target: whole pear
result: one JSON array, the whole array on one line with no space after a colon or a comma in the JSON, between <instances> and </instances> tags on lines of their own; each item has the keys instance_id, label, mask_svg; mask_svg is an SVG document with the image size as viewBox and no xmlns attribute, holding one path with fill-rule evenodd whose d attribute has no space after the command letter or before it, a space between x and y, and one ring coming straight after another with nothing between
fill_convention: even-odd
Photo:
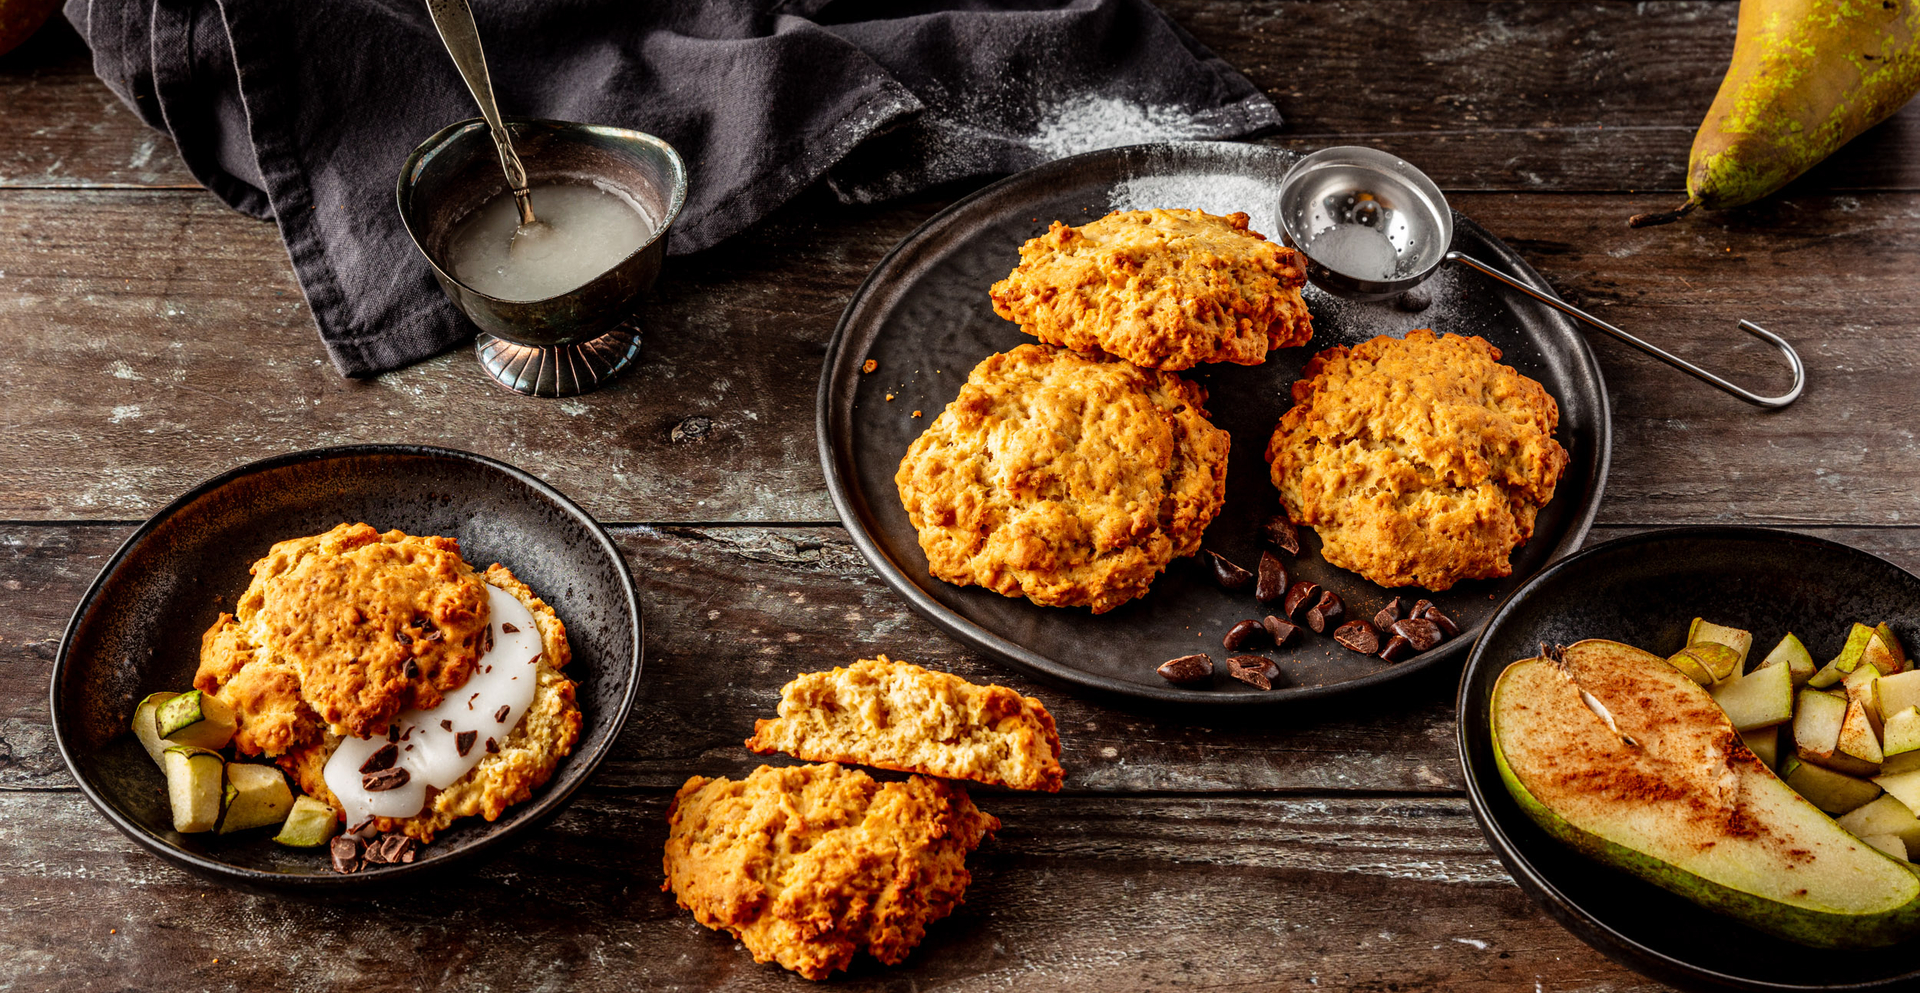
<instances>
[{"instance_id":1,"label":"whole pear","mask_svg":"<svg viewBox=\"0 0 1920 993\"><path fill-rule=\"evenodd\" d=\"M1751 203L1779 189L1856 136L1896 112L1920 90L1920 0L1741 0L1732 61L1694 141L1689 160L1687 201L1673 211L1638 215L1628 222L1636 227L1670 222L1698 207L1721 209Z\"/></svg>"}]
</instances>

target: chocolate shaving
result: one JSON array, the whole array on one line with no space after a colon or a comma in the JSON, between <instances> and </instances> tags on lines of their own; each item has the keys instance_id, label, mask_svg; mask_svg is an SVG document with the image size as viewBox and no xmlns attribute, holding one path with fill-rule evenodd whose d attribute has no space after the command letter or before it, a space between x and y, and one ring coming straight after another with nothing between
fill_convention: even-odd
<instances>
[{"instance_id":1,"label":"chocolate shaving","mask_svg":"<svg viewBox=\"0 0 1920 993\"><path fill-rule=\"evenodd\" d=\"M427 627L430 622L428 616L416 614L412 621L412 627L419 628Z\"/></svg>"},{"instance_id":2,"label":"chocolate shaving","mask_svg":"<svg viewBox=\"0 0 1920 993\"><path fill-rule=\"evenodd\" d=\"M539 663L542 657L542 654L537 654L528 660L528 665L534 665Z\"/></svg>"},{"instance_id":3,"label":"chocolate shaving","mask_svg":"<svg viewBox=\"0 0 1920 993\"><path fill-rule=\"evenodd\" d=\"M405 742L410 739L411 732L415 727L409 726L407 730L401 735L399 741Z\"/></svg>"},{"instance_id":4,"label":"chocolate shaving","mask_svg":"<svg viewBox=\"0 0 1920 993\"><path fill-rule=\"evenodd\" d=\"M399 728L397 724L389 724L388 739L390 742L398 740Z\"/></svg>"},{"instance_id":5,"label":"chocolate shaving","mask_svg":"<svg viewBox=\"0 0 1920 993\"><path fill-rule=\"evenodd\" d=\"M395 638L399 643L409 645L413 643L413 639L409 636L405 630L398 630L395 634Z\"/></svg>"},{"instance_id":6,"label":"chocolate shaving","mask_svg":"<svg viewBox=\"0 0 1920 993\"><path fill-rule=\"evenodd\" d=\"M383 792L406 785L410 779L410 773L403 767L393 767L370 773L363 774L363 788L370 792Z\"/></svg>"},{"instance_id":7,"label":"chocolate shaving","mask_svg":"<svg viewBox=\"0 0 1920 993\"><path fill-rule=\"evenodd\" d=\"M404 670L405 676L409 680L418 678L420 674L419 668L416 662L410 658L406 662Z\"/></svg>"},{"instance_id":8,"label":"chocolate shaving","mask_svg":"<svg viewBox=\"0 0 1920 993\"><path fill-rule=\"evenodd\" d=\"M471 695L467 704L469 710L473 710L473 702L479 694L476 692Z\"/></svg>"},{"instance_id":9,"label":"chocolate shaving","mask_svg":"<svg viewBox=\"0 0 1920 993\"><path fill-rule=\"evenodd\" d=\"M439 642L443 640L444 636L442 632L437 629L433 629L425 636L425 640L429 642Z\"/></svg>"},{"instance_id":10,"label":"chocolate shaving","mask_svg":"<svg viewBox=\"0 0 1920 993\"><path fill-rule=\"evenodd\" d=\"M450 720L444 719L439 722L442 729L448 731L452 731L452 724Z\"/></svg>"},{"instance_id":11,"label":"chocolate shaving","mask_svg":"<svg viewBox=\"0 0 1920 993\"><path fill-rule=\"evenodd\" d=\"M494 646L494 638L491 626L482 629L480 654L484 655L491 652Z\"/></svg>"},{"instance_id":12,"label":"chocolate shaving","mask_svg":"<svg viewBox=\"0 0 1920 993\"><path fill-rule=\"evenodd\" d=\"M330 856L334 871L344 874L349 874L360 868L360 845L357 839L349 836L335 836L330 843Z\"/></svg>"},{"instance_id":13,"label":"chocolate shaving","mask_svg":"<svg viewBox=\"0 0 1920 993\"><path fill-rule=\"evenodd\" d=\"M375 818L370 816L348 829L348 834L358 834L371 824Z\"/></svg>"},{"instance_id":14,"label":"chocolate shaving","mask_svg":"<svg viewBox=\"0 0 1920 993\"><path fill-rule=\"evenodd\" d=\"M494 719L496 723L505 723L510 711L510 705L503 705L495 712Z\"/></svg>"},{"instance_id":15,"label":"chocolate shaving","mask_svg":"<svg viewBox=\"0 0 1920 993\"><path fill-rule=\"evenodd\" d=\"M517 633L520 629L515 625L510 622L502 622L501 627L502 631L506 633Z\"/></svg>"},{"instance_id":16,"label":"chocolate shaving","mask_svg":"<svg viewBox=\"0 0 1920 993\"><path fill-rule=\"evenodd\" d=\"M398 751L396 745L392 743L388 743L372 753L358 770L363 776L391 768L397 760Z\"/></svg>"},{"instance_id":17,"label":"chocolate shaving","mask_svg":"<svg viewBox=\"0 0 1920 993\"><path fill-rule=\"evenodd\" d=\"M499 746L494 738L488 737L485 742L485 749L490 754L497 754L499 751Z\"/></svg>"},{"instance_id":18,"label":"chocolate shaving","mask_svg":"<svg viewBox=\"0 0 1920 993\"><path fill-rule=\"evenodd\" d=\"M456 745L459 755L463 757L468 754L475 742L478 734L475 730L460 731L456 736Z\"/></svg>"},{"instance_id":19,"label":"chocolate shaving","mask_svg":"<svg viewBox=\"0 0 1920 993\"><path fill-rule=\"evenodd\" d=\"M405 751L412 751L415 745L408 744L405 749Z\"/></svg>"}]
</instances>

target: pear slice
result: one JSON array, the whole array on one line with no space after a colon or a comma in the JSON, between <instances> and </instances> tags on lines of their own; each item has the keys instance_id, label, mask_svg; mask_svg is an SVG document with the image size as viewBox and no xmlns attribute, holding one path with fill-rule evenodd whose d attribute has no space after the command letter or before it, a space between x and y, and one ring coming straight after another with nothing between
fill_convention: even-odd
<instances>
[{"instance_id":1,"label":"pear slice","mask_svg":"<svg viewBox=\"0 0 1920 993\"><path fill-rule=\"evenodd\" d=\"M1886 719L1882 729L1883 773L1886 761L1900 755L1920 751L1920 708L1910 706Z\"/></svg>"},{"instance_id":2,"label":"pear slice","mask_svg":"<svg viewBox=\"0 0 1920 993\"><path fill-rule=\"evenodd\" d=\"M330 804L304 795L297 798L280 831L272 840L277 843L288 847L311 848L327 844L340 828L338 813Z\"/></svg>"},{"instance_id":3,"label":"pear slice","mask_svg":"<svg viewBox=\"0 0 1920 993\"><path fill-rule=\"evenodd\" d=\"M1779 726L1767 726L1741 732L1742 741L1754 755L1771 768L1777 769L1779 760L1778 746L1779 740Z\"/></svg>"},{"instance_id":4,"label":"pear slice","mask_svg":"<svg viewBox=\"0 0 1920 993\"><path fill-rule=\"evenodd\" d=\"M1836 822L1843 828L1861 838L1873 834L1894 834L1900 837L1909 852L1920 851L1920 819L1893 795L1883 794L1870 802L1837 818Z\"/></svg>"},{"instance_id":5,"label":"pear slice","mask_svg":"<svg viewBox=\"0 0 1920 993\"><path fill-rule=\"evenodd\" d=\"M1505 784L1524 812L1547 833L1592 857L1774 934L1821 947L1882 946L1920 935L1920 876L1845 832L1817 808L1795 793L1738 743L1737 733L1704 689L1671 666L1652 665L1657 657L1618 643L1588 639L1548 657L1522 660L1507 667L1493 689L1490 711L1494 756Z\"/></svg>"},{"instance_id":6,"label":"pear slice","mask_svg":"<svg viewBox=\"0 0 1920 993\"><path fill-rule=\"evenodd\" d=\"M171 744L191 746L213 750L224 748L231 740L237 728L237 721L232 708L212 695L193 690L179 695L161 704L156 713L156 723L160 736Z\"/></svg>"},{"instance_id":7,"label":"pear slice","mask_svg":"<svg viewBox=\"0 0 1920 993\"><path fill-rule=\"evenodd\" d=\"M162 692L149 695L138 704L131 722L131 727L135 736L156 764L164 768L163 754L170 745L160 737L155 716L159 705L175 697L178 693Z\"/></svg>"},{"instance_id":8,"label":"pear slice","mask_svg":"<svg viewBox=\"0 0 1920 993\"><path fill-rule=\"evenodd\" d=\"M1736 729L1743 732L1787 722L1792 719L1794 710L1794 692L1789 668L1782 665L1761 668L1741 678L1717 685L1710 691L1715 701L1719 703Z\"/></svg>"},{"instance_id":9,"label":"pear slice","mask_svg":"<svg viewBox=\"0 0 1920 993\"><path fill-rule=\"evenodd\" d=\"M269 765L236 762L227 764L223 809L218 829L223 834L283 823L294 804L292 793L281 770Z\"/></svg>"},{"instance_id":10,"label":"pear slice","mask_svg":"<svg viewBox=\"0 0 1920 993\"><path fill-rule=\"evenodd\" d=\"M1862 661L1870 664L1883 675L1892 675L1907 671L1909 666L1905 652L1889 626L1883 622L1875 628L1862 651Z\"/></svg>"},{"instance_id":11,"label":"pear slice","mask_svg":"<svg viewBox=\"0 0 1920 993\"><path fill-rule=\"evenodd\" d=\"M1799 694L1792 727L1797 754L1804 760L1818 762L1829 758L1834 754L1846 715L1847 703L1845 699L1819 690L1803 689Z\"/></svg>"},{"instance_id":12,"label":"pear slice","mask_svg":"<svg viewBox=\"0 0 1920 993\"><path fill-rule=\"evenodd\" d=\"M1797 636L1790 632L1773 648L1760 664L1760 668L1776 665L1785 665L1790 669L1794 685L1798 687L1806 682L1816 671L1817 667L1811 655Z\"/></svg>"},{"instance_id":13,"label":"pear slice","mask_svg":"<svg viewBox=\"0 0 1920 993\"><path fill-rule=\"evenodd\" d=\"M216 825L221 811L224 762L218 753L194 746L172 746L163 753L171 809L175 830L182 833L210 832Z\"/></svg>"},{"instance_id":14,"label":"pear slice","mask_svg":"<svg viewBox=\"0 0 1920 993\"><path fill-rule=\"evenodd\" d=\"M1881 788L1876 783L1825 768L1819 765L1803 762L1787 777L1786 782L1794 791L1827 813L1838 815L1857 809L1881 794Z\"/></svg>"},{"instance_id":15,"label":"pear slice","mask_svg":"<svg viewBox=\"0 0 1920 993\"><path fill-rule=\"evenodd\" d=\"M1737 654L1736 669L1743 669L1752 644L1752 634L1747 631L1706 621L1696 616L1691 623L1686 644L1691 647L1704 643L1718 644L1732 648Z\"/></svg>"}]
</instances>

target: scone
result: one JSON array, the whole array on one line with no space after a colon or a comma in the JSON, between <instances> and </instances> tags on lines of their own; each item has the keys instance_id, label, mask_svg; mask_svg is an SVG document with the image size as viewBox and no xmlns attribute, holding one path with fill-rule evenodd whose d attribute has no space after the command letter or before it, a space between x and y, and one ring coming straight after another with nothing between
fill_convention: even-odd
<instances>
[{"instance_id":1,"label":"scone","mask_svg":"<svg viewBox=\"0 0 1920 993\"><path fill-rule=\"evenodd\" d=\"M1415 330L1401 340L1379 336L1354 348L1334 347L1315 355L1292 388L1294 405L1282 418L1265 454L1284 509L1295 523L1312 525L1321 537L1323 558L1385 587L1416 586L1441 592L1466 579L1508 576L1510 552L1531 537L1537 511L1550 501L1570 456L1552 437L1558 421L1557 403L1539 383L1498 362L1500 351L1482 338Z\"/></svg>"},{"instance_id":2,"label":"scone","mask_svg":"<svg viewBox=\"0 0 1920 993\"><path fill-rule=\"evenodd\" d=\"M971 878L963 859L1000 825L997 819L976 809L962 788L923 776L881 784L859 770L828 764L784 768L760 767L741 782L692 776L674 797L663 863L666 889L706 927L732 932L760 962L774 962L816 981L847 967L856 952L864 950L886 965L901 962L922 939L926 925L950 914L962 901Z\"/></svg>"},{"instance_id":3,"label":"scone","mask_svg":"<svg viewBox=\"0 0 1920 993\"><path fill-rule=\"evenodd\" d=\"M1057 792L1061 785L1060 744L1054 720L1041 702L999 685L984 686L881 656L827 672L801 674L783 688L778 720L759 720L747 747L759 753L783 752L811 762L843 762L1007 786L1011 788Z\"/></svg>"},{"instance_id":4,"label":"scone","mask_svg":"<svg viewBox=\"0 0 1920 993\"><path fill-rule=\"evenodd\" d=\"M956 398L910 446L895 476L901 498L934 577L959 585L975 585L1049 606L1088 606L1098 615L1140 596L1173 558L1192 555L1224 502L1229 438L1206 417L1204 389L1174 374L1045 345L1024 345L989 357L974 368Z\"/></svg>"},{"instance_id":5,"label":"scone","mask_svg":"<svg viewBox=\"0 0 1920 993\"><path fill-rule=\"evenodd\" d=\"M1076 229L1055 221L1047 233L1022 245L1018 267L989 290L996 312L1042 341L1084 351L1104 351L1145 367L1176 371L1211 362L1261 364L1270 349L1302 345L1312 338L1311 317L1299 291L1307 280L1303 257L1248 230L1246 213L1217 216L1192 209L1115 212Z\"/></svg>"}]
</instances>

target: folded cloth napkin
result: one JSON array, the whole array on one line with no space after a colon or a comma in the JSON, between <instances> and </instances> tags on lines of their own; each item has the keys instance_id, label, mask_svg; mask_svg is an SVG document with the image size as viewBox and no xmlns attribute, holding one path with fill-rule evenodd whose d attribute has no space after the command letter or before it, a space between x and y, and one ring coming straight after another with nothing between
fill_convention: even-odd
<instances>
[{"instance_id":1,"label":"folded cloth napkin","mask_svg":"<svg viewBox=\"0 0 1920 993\"><path fill-rule=\"evenodd\" d=\"M691 192L670 236L670 253L697 252L735 235L823 176L843 201L868 203L939 183L1013 171L1068 154L1146 140L1235 138L1278 127L1280 115L1267 98L1144 0L1038 0L1001 4L943 0L710 0L698 4L625 0L474 0L502 113L624 126L657 135L672 143L689 165ZM342 375L369 376L428 357L472 335L474 329L442 295L396 214L393 189L400 165L413 147L442 126L478 115L420 0L68 0L64 13L88 39L100 77L151 126L170 133L194 176L234 209L277 223L326 349Z\"/></svg>"}]
</instances>

